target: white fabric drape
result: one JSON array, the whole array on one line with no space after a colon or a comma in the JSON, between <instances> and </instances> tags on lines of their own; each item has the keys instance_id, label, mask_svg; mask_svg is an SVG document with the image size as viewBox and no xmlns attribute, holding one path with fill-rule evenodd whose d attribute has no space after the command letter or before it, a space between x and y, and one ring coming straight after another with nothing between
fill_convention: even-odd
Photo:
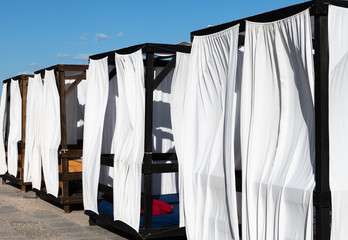
<instances>
[{"instance_id":1,"label":"white fabric drape","mask_svg":"<svg viewBox=\"0 0 348 240\"><path fill-rule=\"evenodd\" d=\"M347 226L348 222L348 175L347 177L348 164L347 160L348 152L347 146L348 142L348 109L347 111L348 98L347 94L348 88L347 80L348 76L348 31L347 27L348 21L348 9L343 7L329 6L328 20L329 32L329 57L330 61L329 66L329 113L330 145L330 183L332 202L332 216L331 239L346 239L348 235L348 230Z\"/></svg>"},{"instance_id":2,"label":"white fabric drape","mask_svg":"<svg viewBox=\"0 0 348 240\"><path fill-rule=\"evenodd\" d=\"M59 188L58 163L58 150L60 143L61 139L60 116L60 99L57 87L55 75L54 70L49 71L45 70L45 74L43 90L41 110L41 118L40 122L41 128L41 137L40 135L43 172L44 176L47 193L57 197Z\"/></svg>"},{"instance_id":3,"label":"white fabric drape","mask_svg":"<svg viewBox=\"0 0 348 240\"><path fill-rule=\"evenodd\" d=\"M24 158L23 181L26 182L31 182L31 170L28 168L32 166L29 164L31 153L30 153L33 148L33 140L35 132L35 128L33 127L27 127L25 130L25 154ZM28 81L27 93L26 108L26 126L32 126L33 122L33 118L35 115L34 111L35 107L35 95L33 95L34 80L34 78L29 78Z\"/></svg>"},{"instance_id":4,"label":"white fabric drape","mask_svg":"<svg viewBox=\"0 0 348 240\"><path fill-rule=\"evenodd\" d=\"M183 192L186 232L189 239L239 239L234 171L234 136L233 95L235 86L238 46L238 37L239 25L233 27L217 33L206 36L194 37L191 53L191 62L185 98L185 105L183 121L183 143L180 143L180 133L178 138L174 135L175 142L178 146L177 150L180 166L180 175L181 181L180 187L184 186ZM173 121L180 119L181 110L176 113L173 112ZM180 154L180 146L184 147Z\"/></svg>"},{"instance_id":5,"label":"white fabric drape","mask_svg":"<svg viewBox=\"0 0 348 240\"><path fill-rule=\"evenodd\" d=\"M78 84L77 89L78 108L78 110L77 117L78 115L77 122L77 139L83 139L84 120L85 105L86 99L86 80L83 80Z\"/></svg>"},{"instance_id":6,"label":"white fabric drape","mask_svg":"<svg viewBox=\"0 0 348 240\"><path fill-rule=\"evenodd\" d=\"M26 138L24 166L24 182L32 182L33 188L37 189L41 189L41 145L41 111L43 88L43 83L40 74L35 74L33 78L28 81L27 99L26 122Z\"/></svg>"},{"instance_id":7,"label":"white fabric drape","mask_svg":"<svg viewBox=\"0 0 348 240\"><path fill-rule=\"evenodd\" d=\"M114 154L115 137L116 138L118 137L115 135L116 115L116 102L118 97L117 74L109 80L109 86L108 97L105 115L104 122L101 153L104 154ZM113 186L113 167L101 165L99 183L109 186ZM108 66L109 74L115 67L113 64Z\"/></svg>"},{"instance_id":8,"label":"white fabric drape","mask_svg":"<svg viewBox=\"0 0 348 240\"><path fill-rule=\"evenodd\" d=\"M77 136L78 130L77 125L78 119L78 104L79 106L77 95L77 88L75 88L66 96L65 100L66 110L66 130L67 144L77 144ZM75 79L65 79L65 89L67 90L75 81Z\"/></svg>"},{"instance_id":9,"label":"white fabric drape","mask_svg":"<svg viewBox=\"0 0 348 240\"><path fill-rule=\"evenodd\" d=\"M21 139L22 123L22 100L19 85L19 81L15 81L11 79L10 94L10 122L8 142L8 173L16 177L17 176L18 160L18 143Z\"/></svg>"},{"instance_id":10,"label":"white fabric drape","mask_svg":"<svg viewBox=\"0 0 348 240\"><path fill-rule=\"evenodd\" d=\"M109 86L108 66L107 65L108 59L107 57L100 60L90 60L89 69L87 72L85 113L84 122L83 160L83 174L82 178L83 182L83 201L85 210L90 210L98 214L98 207L97 203L100 166L101 148L105 111L107 103Z\"/></svg>"},{"instance_id":11,"label":"white fabric drape","mask_svg":"<svg viewBox=\"0 0 348 240\"><path fill-rule=\"evenodd\" d=\"M6 156L5 149L5 141L6 121L6 111L8 110L7 105L7 83L4 83L2 88L2 92L0 106L0 175L6 174L7 170Z\"/></svg>"},{"instance_id":12,"label":"white fabric drape","mask_svg":"<svg viewBox=\"0 0 348 240\"><path fill-rule=\"evenodd\" d=\"M174 143L172 130L171 113L171 90L173 75L173 71L170 71L153 93L153 153L165 153L174 152ZM178 173L160 173L158 174L153 174L152 181L152 194L157 195L178 193ZM155 77L164 69L161 67L156 67L155 70ZM156 161L156 163L172 163L177 161Z\"/></svg>"},{"instance_id":13,"label":"white fabric drape","mask_svg":"<svg viewBox=\"0 0 348 240\"><path fill-rule=\"evenodd\" d=\"M190 67L190 54L187 54L178 52L176 55L176 66L173 75L171 90L171 94L172 98L171 103L171 114L173 134L175 145L176 152L179 163L179 168L178 172L179 176L179 193L180 227L185 226L184 207L184 175L184 171L185 163L181 161L184 159L184 144L183 124L182 117L184 115L185 103L185 94L188 81L188 75Z\"/></svg>"},{"instance_id":14,"label":"white fabric drape","mask_svg":"<svg viewBox=\"0 0 348 240\"><path fill-rule=\"evenodd\" d=\"M315 185L314 178L314 162L315 154L313 90L314 79L311 30L309 11L307 10L298 14L276 22L268 23L246 23L245 47L242 85L241 118L243 190L242 189L243 213L242 217L243 239L313 239L313 220L312 193Z\"/></svg>"},{"instance_id":15,"label":"white fabric drape","mask_svg":"<svg viewBox=\"0 0 348 240\"><path fill-rule=\"evenodd\" d=\"M115 138L114 177L113 191L114 193L114 219L122 221L137 231L139 230L141 203L141 172L144 153L145 103L144 76L144 68L143 64L142 51L140 50L132 54L126 55L115 54L115 59L117 72L118 86L118 100L116 103L116 123L115 134L118 138Z\"/></svg>"}]
</instances>

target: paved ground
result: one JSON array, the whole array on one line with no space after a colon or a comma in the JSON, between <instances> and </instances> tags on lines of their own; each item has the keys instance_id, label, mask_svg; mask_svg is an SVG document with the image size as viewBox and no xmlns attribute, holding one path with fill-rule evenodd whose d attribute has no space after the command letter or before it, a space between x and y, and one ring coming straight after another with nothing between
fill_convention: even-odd
<instances>
[{"instance_id":1,"label":"paved ground","mask_svg":"<svg viewBox=\"0 0 348 240\"><path fill-rule=\"evenodd\" d=\"M0 239L45 239L60 240L67 239L71 240L86 239L86 240L93 239L113 239L117 240L126 239L104 229L98 226L89 226L88 221L88 216L84 215L83 210L75 210L68 214L64 214L64 210L43 200L36 200L34 192L30 191L24 194L22 194L18 188L10 185L0 185Z\"/></svg>"}]
</instances>

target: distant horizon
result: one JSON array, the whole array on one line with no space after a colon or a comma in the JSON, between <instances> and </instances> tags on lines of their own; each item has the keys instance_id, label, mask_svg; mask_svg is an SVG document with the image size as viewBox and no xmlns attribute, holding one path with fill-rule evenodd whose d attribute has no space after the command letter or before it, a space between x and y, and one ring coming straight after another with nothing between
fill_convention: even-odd
<instances>
[{"instance_id":1,"label":"distant horizon","mask_svg":"<svg viewBox=\"0 0 348 240\"><path fill-rule=\"evenodd\" d=\"M239 2L235 3L226 0L218 1L201 1L197 4L193 2L182 1L170 2L156 0L136 3L124 2L117 2L99 1L98 4L91 0L81 1L70 1L64 0L57 2L49 2L41 0L34 1L12 2L1 3L0 18L2 34L0 41L0 76L1 82L0 87L2 92L2 81L20 74L31 74L38 70L58 64L88 64L88 56L147 42L156 43L176 44L185 41L190 43L190 32L254 15L301 3L306 1L293 0L279 1L274 0Z\"/></svg>"}]
</instances>

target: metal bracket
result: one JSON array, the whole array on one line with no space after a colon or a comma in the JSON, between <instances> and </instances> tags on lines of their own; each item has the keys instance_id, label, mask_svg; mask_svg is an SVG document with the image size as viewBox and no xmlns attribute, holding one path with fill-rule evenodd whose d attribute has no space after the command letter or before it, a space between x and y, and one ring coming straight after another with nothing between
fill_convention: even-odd
<instances>
[{"instance_id":1,"label":"metal bracket","mask_svg":"<svg viewBox=\"0 0 348 240\"><path fill-rule=\"evenodd\" d=\"M64 154L68 152L70 150L68 149L61 149L60 152L60 154L64 153Z\"/></svg>"}]
</instances>

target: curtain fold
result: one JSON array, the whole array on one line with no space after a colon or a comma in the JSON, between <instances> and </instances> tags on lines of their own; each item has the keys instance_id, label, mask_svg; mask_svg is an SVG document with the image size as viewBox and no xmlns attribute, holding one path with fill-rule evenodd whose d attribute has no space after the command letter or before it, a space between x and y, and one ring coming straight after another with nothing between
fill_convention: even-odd
<instances>
[{"instance_id":1,"label":"curtain fold","mask_svg":"<svg viewBox=\"0 0 348 240\"><path fill-rule=\"evenodd\" d=\"M4 83L2 88L2 92L0 106L0 154L0 175L4 175L7 171L6 155L5 150L5 142L6 124L6 120L8 108L7 103L7 83Z\"/></svg>"},{"instance_id":2,"label":"curtain fold","mask_svg":"<svg viewBox=\"0 0 348 240\"><path fill-rule=\"evenodd\" d=\"M65 99L66 111L66 130L67 144L77 144L78 136L77 137L78 131L77 125L78 123L78 108L79 104L77 94L77 87L76 87L67 95ZM75 81L75 79L65 79L65 89L67 90Z\"/></svg>"},{"instance_id":3,"label":"curtain fold","mask_svg":"<svg viewBox=\"0 0 348 240\"><path fill-rule=\"evenodd\" d=\"M313 239L313 209L312 205L313 191L315 184L314 180L315 140L313 93L314 79L311 30L309 11L307 10L283 20L270 23L260 23L246 22L246 28L241 101L241 137L242 141L243 203L243 239Z\"/></svg>"},{"instance_id":4,"label":"curtain fold","mask_svg":"<svg viewBox=\"0 0 348 240\"><path fill-rule=\"evenodd\" d=\"M8 142L8 173L16 177L17 176L18 162L18 143L21 139L22 123L22 101L20 89L19 85L19 81L15 81L11 78L10 95L10 122Z\"/></svg>"},{"instance_id":5,"label":"curtain fold","mask_svg":"<svg viewBox=\"0 0 348 240\"><path fill-rule=\"evenodd\" d=\"M189 54L177 52L176 55L176 66L174 70L171 89L171 94L172 98L171 103L171 112L172 126L173 136L175 144L175 148L177 156L179 163L179 168L178 172L179 176L179 193L180 227L185 227L184 206L184 189L185 185L184 178L184 169L185 163L183 162L184 156L184 134L183 129L184 125L182 120L182 116L184 116L185 103L185 94L187 87L188 79L188 75L190 67L190 63L191 55Z\"/></svg>"},{"instance_id":6,"label":"curtain fold","mask_svg":"<svg viewBox=\"0 0 348 240\"><path fill-rule=\"evenodd\" d=\"M31 154L29 153L33 147L33 140L35 132L34 127L27 127L25 130L25 151L24 162L23 177L23 181L26 182L31 182L31 170L28 168L32 166L29 164L30 160L29 161L30 157ZM35 107L35 95L33 94L34 82L34 78L29 78L28 83L27 91L26 108L26 126L32 126L33 124L33 118L35 115L34 111Z\"/></svg>"},{"instance_id":7,"label":"curtain fold","mask_svg":"<svg viewBox=\"0 0 348 240\"><path fill-rule=\"evenodd\" d=\"M35 74L34 78L30 78L28 82L27 98L26 121L26 130L24 167L23 172L24 173L23 180L25 182L32 182L33 188L37 189L41 189L41 144L40 140L41 136L41 111L43 88L43 83L40 74Z\"/></svg>"},{"instance_id":8,"label":"curtain fold","mask_svg":"<svg viewBox=\"0 0 348 240\"><path fill-rule=\"evenodd\" d=\"M113 185L114 199L114 220L121 220L137 231L139 231L141 203L141 171L144 152L145 106L144 70L142 54L141 50L128 55L123 55L115 54L115 59L117 72L118 88L118 100L116 103L116 120L115 135L114 164L114 181Z\"/></svg>"},{"instance_id":9,"label":"curtain fold","mask_svg":"<svg viewBox=\"0 0 348 240\"><path fill-rule=\"evenodd\" d=\"M188 79L184 102L183 130L182 143L180 143L180 136L174 135L178 147L177 151L180 165L180 187L184 186L183 202L186 228L188 239L239 239L236 196L234 173L234 129L233 125L235 112L233 98L235 87L237 61L239 24L223 31L211 35L195 37L192 45L189 75L183 80ZM181 118L179 109L177 113L173 113L173 120ZM184 147L180 153L180 146Z\"/></svg>"},{"instance_id":10,"label":"curtain fold","mask_svg":"<svg viewBox=\"0 0 348 240\"><path fill-rule=\"evenodd\" d=\"M41 110L41 117L40 121L41 129L41 137L40 135L41 146L42 162L43 172L47 193L57 197L59 189L58 162L58 149L61 141L60 110L60 99L57 87L55 75L54 70L45 70L45 74L43 90Z\"/></svg>"},{"instance_id":11,"label":"curtain fold","mask_svg":"<svg viewBox=\"0 0 348 240\"><path fill-rule=\"evenodd\" d=\"M100 169L100 163L102 142L102 138L104 123L104 119L108 96L109 87L108 64L107 66L108 59L107 57L99 60L90 60L89 68L87 72L85 112L84 121L84 131L83 154L83 174L82 178L83 182L83 202L85 210L90 210L98 214L98 206L97 202L98 198L98 189Z\"/></svg>"},{"instance_id":12,"label":"curtain fold","mask_svg":"<svg viewBox=\"0 0 348 240\"><path fill-rule=\"evenodd\" d=\"M109 80L109 87L107 103L105 114L104 123L101 152L103 154L114 154L114 150L115 138L118 136L115 136L116 114L116 102L118 98L117 74ZM99 183L109 186L113 187L113 167L106 166L101 164L100 170L100 174ZM108 67L109 75L112 70L116 68L115 65L109 65Z\"/></svg>"},{"instance_id":13,"label":"curtain fold","mask_svg":"<svg viewBox=\"0 0 348 240\"><path fill-rule=\"evenodd\" d=\"M151 150L155 153L167 153L174 152L174 144L172 128L171 115L171 106L172 100L171 89L173 77L173 70L168 73L168 74L154 91L153 94L153 150ZM178 193L178 173L159 173L153 174L152 181L152 194L154 195L169 194ZM162 164L166 163L168 164L178 162L175 160L165 160L161 161L156 161L156 163ZM163 67L155 67L155 77L157 77L163 69Z\"/></svg>"},{"instance_id":14,"label":"curtain fold","mask_svg":"<svg viewBox=\"0 0 348 240\"><path fill-rule=\"evenodd\" d=\"M348 32L347 28L348 20L348 8L338 7L330 5L329 8L328 19L329 41L329 102L330 156L330 183L332 203L332 216L331 239L345 239L348 234L347 223L348 225L348 179L347 175L348 165L347 159L348 129L348 109L347 111L348 98L347 94L348 88L347 80L348 76Z\"/></svg>"},{"instance_id":15,"label":"curtain fold","mask_svg":"<svg viewBox=\"0 0 348 240\"><path fill-rule=\"evenodd\" d=\"M78 84L77 89L78 109L77 110L77 139L83 139L84 120L85 105L86 99L86 80L83 80Z\"/></svg>"}]
</instances>

